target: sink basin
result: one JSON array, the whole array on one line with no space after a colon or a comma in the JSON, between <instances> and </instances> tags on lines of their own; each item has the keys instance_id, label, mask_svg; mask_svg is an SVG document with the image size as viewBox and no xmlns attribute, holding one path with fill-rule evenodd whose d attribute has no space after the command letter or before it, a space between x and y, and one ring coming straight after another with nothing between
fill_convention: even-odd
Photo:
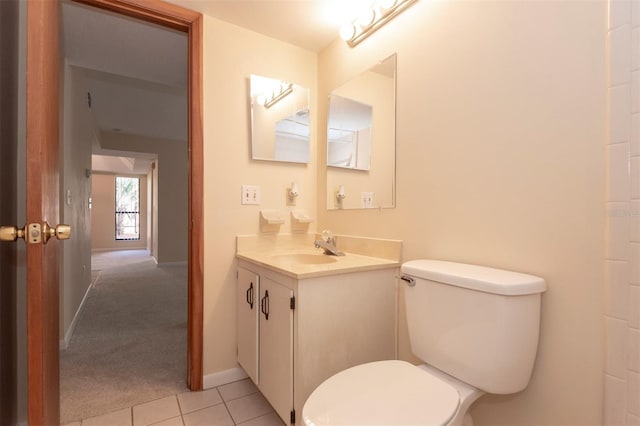
<instances>
[{"instance_id":1,"label":"sink basin","mask_svg":"<svg viewBox=\"0 0 640 426\"><path fill-rule=\"evenodd\" d=\"M284 254L274 255L270 257L275 261L277 261L292 264L324 264L336 262L336 258L331 256L325 255L320 253L316 254L300 253L294 253L292 254Z\"/></svg>"}]
</instances>

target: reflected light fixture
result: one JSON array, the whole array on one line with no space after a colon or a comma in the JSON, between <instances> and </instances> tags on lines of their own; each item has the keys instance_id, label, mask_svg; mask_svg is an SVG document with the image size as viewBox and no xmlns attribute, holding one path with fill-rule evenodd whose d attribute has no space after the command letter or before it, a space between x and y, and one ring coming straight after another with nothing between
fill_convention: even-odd
<instances>
[{"instance_id":1,"label":"reflected light fixture","mask_svg":"<svg viewBox=\"0 0 640 426\"><path fill-rule=\"evenodd\" d=\"M263 93L257 97L258 103L262 104L265 108L269 108L293 92L293 84L281 81L279 85L272 91L268 93Z\"/></svg>"},{"instance_id":2,"label":"reflected light fixture","mask_svg":"<svg viewBox=\"0 0 640 426\"><path fill-rule=\"evenodd\" d=\"M349 46L354 47L385 24L417 0L378 0L362 11L357 19L342 26L340 30L340 37L347 42Z\"/></svg>"}]
</instances>

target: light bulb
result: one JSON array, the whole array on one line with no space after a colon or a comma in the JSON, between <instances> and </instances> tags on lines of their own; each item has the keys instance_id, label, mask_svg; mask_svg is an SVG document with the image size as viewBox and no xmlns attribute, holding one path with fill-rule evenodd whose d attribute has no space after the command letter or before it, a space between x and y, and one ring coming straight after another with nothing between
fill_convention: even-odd
<instances>
[{"instance_id":1,"label":"light bulb","mask_svg":"<svg viewBox=\"0 0 640 426\"><path fill-rule=\"evenodd\" d=\"M397 2L396 0L379 0L378 5L379 3L379 6L385 9L389 9L395 6Z\"/></svg>"},{"instance_id":2,"label":"light bulb","mask_svg":"<svg viewBox=\"0 0 640 426\"><path fill-rule=\"evenodd\" d=\"M366 27L370 25L374 22L375 18L375 10L371 8L367 8L362 11L358 18L358 22L362 28Z\"/></svg>"},{"instance_id":3,"label":"light bulb","mask_svg":"<svg viewBox=\"0 0 640 426\"><path fill-rule=\"evenodd\" d=\"M348 41L352 39L355 35L356 31L356 29L354 25L350 23L347 23L342 26L340 30L340 36L344 41Z\"/></svg>"}]
</instances>

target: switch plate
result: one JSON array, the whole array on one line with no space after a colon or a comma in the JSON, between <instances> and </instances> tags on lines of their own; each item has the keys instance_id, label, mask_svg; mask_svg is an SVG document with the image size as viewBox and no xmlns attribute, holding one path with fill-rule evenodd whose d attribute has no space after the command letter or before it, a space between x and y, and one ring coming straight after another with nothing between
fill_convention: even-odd
<instances>
[{"instance_id":1,"label":"switch plate","mask_svg":"<svg viewBox=\"0 0 640 426\"><path fill-rule=\"evenodd\" d=\"M362 207L365 208L373 208L373 192L362 192L361 195Z\"/></svg>"},{"instance_id":2,"label":"switch plate","mask_svg":"<svg viewBox=\"0 0 640 426\"><path fill-rule=\"evenodd\" d=\"M242 185L242 199L241 203L244 205L259 205L261 200L260 191L260 186L252 185Z\"/></svg>"}]
</instances>

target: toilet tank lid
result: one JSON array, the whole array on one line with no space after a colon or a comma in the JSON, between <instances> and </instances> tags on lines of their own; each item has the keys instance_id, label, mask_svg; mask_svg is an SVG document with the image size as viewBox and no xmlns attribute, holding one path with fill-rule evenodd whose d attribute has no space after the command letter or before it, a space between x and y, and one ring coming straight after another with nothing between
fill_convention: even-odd
<instances>
[{"instance_id":1,"label":"toilet tank lid","mask_svg":"<svg viewBox=\"0 0 640 426\"><path fill-rule=\"evenodd\" d=\"M540 293L546 290L545 280L536 276L482 266L435 260L423 260L406 261L401 268L402 273L414 277L490 293L504 295L524 295Z\"/></svg>"}]
</instances>

